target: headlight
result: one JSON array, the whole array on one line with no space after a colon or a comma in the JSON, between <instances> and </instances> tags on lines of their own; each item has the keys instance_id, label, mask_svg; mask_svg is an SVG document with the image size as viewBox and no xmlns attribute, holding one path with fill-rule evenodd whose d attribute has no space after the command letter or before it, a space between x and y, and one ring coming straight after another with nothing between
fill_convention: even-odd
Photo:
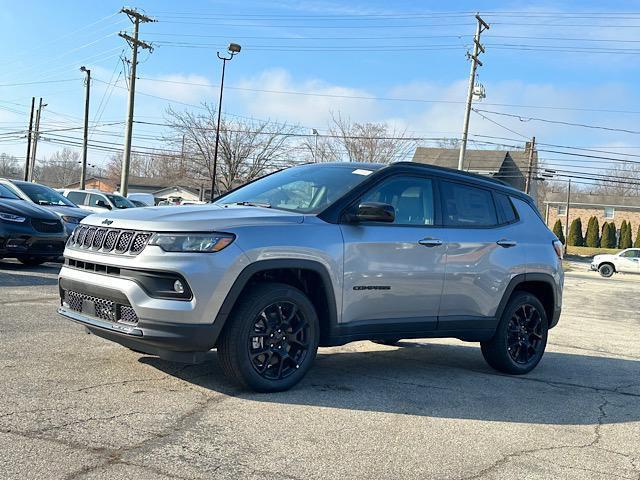
<instances>
[{"instance_id":1,"label":"headlight","mask_svg":"<svg viewBox=\"0 0 640 480\"><path fill-rule=\"evenodd\" d=\"M168 252L218 252L233 242L235 236L230 234L218 233L190 233L186 234L158 233L154 234L149 241L149 245L156 245Z\"/></svg>"},{"instance_id":2,"label":"headlight","mask_svg":"<svg viewBox=\"0 0 640 480\"><path fill-rule=\"evenodd\" d=\"M0 212L0 220L6 221L10 222L21 223L26 221L26 217L15 215L13 214Z\"/></svg>"},{"instance_id":3,"label":"headlight","mask_svg":"<svg viewBox=\"0 0 640 480\"><path fill-rule=\"evenodd\" d=\"M71 216L67 216L65 215L61 217L64 222L67 223L73 224L77 224L79 223L81 219L77 217Z\"/></svg>"}]
</instances>

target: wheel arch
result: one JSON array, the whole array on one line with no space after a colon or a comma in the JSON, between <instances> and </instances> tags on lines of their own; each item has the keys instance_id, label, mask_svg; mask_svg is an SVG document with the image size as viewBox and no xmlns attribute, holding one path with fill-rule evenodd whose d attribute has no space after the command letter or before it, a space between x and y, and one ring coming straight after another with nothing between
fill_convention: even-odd
<instances>
[{"instance_id":1,"label":"wheel arch","mask_svg":"<svg viewBox=\"0 0 640 480\"><path fill-rule=\"evenodd\" d=\"M496 312L496 319L499 321L509 301L515 292L528 292L537 297L543 305L546 313L549 324L549 328L553 327L557 321L556 312L559 305L557 305L557 287L554 279L550 274L542 273L528 273L516 275L512 278L506 289Z\"/></svg>"},{"instance_id":2,"label":"wheel arch","mask_svg":"<svg viewBox=\"0 0 640 480\"><path fill-rule=\"evenodd\" d=\"M598 271L599 270L601 266L606 264L610 265L613 269L614 273L617 273L617 269L615 264L613 261L609 260L604 260L597 264Z\"/></svg>"},{"instance_id":3,"label":"wheel arch","mask_svg":"<svg viewBox=\"0 0 640 480\"><path fill-rule=\"evenodd\" d=\"M259 261L249 265L239 274L227 295L215 319L214 328L215 344L229 316L245 289L256 283L271 281L283 283L296 287L305 293L316 309L320 325L320 345L327 343L334 334L337 326L337 306L332 282L327 268L321 263L317 261L304 259L273 259Z\"/></svg>"}]
</instances>

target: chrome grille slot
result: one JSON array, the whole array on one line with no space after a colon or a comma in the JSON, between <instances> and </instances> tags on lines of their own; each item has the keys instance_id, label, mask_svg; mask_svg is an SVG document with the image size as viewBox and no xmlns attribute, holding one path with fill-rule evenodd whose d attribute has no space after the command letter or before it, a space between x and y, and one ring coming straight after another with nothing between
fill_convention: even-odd
<instances>
[{"instance_id":1,"label":"chrome grille slot","mask_svg":"<svg viewBox=\"0 0 640 480\"><path fill-rule=\"evenodd\" d=\"M110 230L106 235L104 243L103 248L106 251L110 251L114 248L118 235L119 232L116 230Z\"/></svg>"},{"instance_id":2,"label":"chrome grille slot","mask_svg":"<svg viewBox=\"0 0 640 480\"><path fill-rule=\"evenodd\" d=\"M98 229L94 237L92 244L92 248L94 248L98 249L101 247L104 240L106 234L106 230L104 229Z\"/></svg>"},{"instance_id":3,"label":"chrome grille slot","mask_svg":"<svg viewBox=\"0 0 640 480\"><path fill-rule=\"evenodd\" d=\"M121 231L120 235L116 244L115 250L118 254L124 252L128 249L134 234L129 231Z\"/></svg>"}]
</instances>

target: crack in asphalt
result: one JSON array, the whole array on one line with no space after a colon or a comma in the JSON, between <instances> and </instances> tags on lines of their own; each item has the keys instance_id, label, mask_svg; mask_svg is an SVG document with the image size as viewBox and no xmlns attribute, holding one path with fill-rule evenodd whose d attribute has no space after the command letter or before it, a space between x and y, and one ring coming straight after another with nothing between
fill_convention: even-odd
<instances>
[{"instance_id":1,"label":"crack in asphalt","mask_svg":"<svg viewBox=\"0 0 640 480\"><path fill-rule=\"evenodd\" d=\"M593 447L598 449L605 450L597 446L601 440L602 434L601 430L607 416L606 408L610 403L608 399L601 393L603 402L598 405L598 413L597 423L594 428L594 438L588 443L581 445L560 445L548 447L542 447L526 449L510 453L504 456L489 466L470 476L461 477L459 480L471 480L478 479L492 472L505 465L512 459L530 455L540 460L545 460L535 455L536 453L574 448L579 449L584 449ZM570 469L574 469L613 476L626 479L633 478L609 471L600 471L572 465L562 465L554 463L555 465ZM629 455L616 452L631 459L631 463L634 469L638 470L635 464L635 460Z\"/></svg>"},{"instance_id":2,"label":"crack in asphalt","mask_svg":"<svg viewBox=\"0 0 640 480\"><path fill-rule=\"evenodd\" d=\"M134 453L144 453L158 446L162 446L170 437L180 435L197 423L210 405L214 405L235 397L235 395L220 395L208 397L205 401L198 404L193 408L182 415L160 432L154 433L150 437L135 445L128 447L122 448L112 452L104 462L100 464L83 468L67 476L65 480L75 480L89 473L101 468L107 468L120 463L127 464L128 460L124 460L124 456ZM157 469L157 473L171 477L172 475ZM146 465L138 465L139 467L148 468ZM180 477L172 476L179 479Z\"/></svg>"}]
</instances>

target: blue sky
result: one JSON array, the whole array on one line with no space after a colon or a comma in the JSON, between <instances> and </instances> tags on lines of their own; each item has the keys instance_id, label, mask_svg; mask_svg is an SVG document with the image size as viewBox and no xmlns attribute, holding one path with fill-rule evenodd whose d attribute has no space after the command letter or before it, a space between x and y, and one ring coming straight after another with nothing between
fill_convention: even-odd
<instances>
[{"instance_id":1,"label":"blue sky","mask_svg":"<svg viewBox=\"0 0 640 480\"><path fill-rule=\"evenodd\" d=\"M469 64L465 57L476 23L469 13L477 9L492 26L483 39L486 49L478 76L488 95L476 108L520 117L483 113L501 126L473 114L470 133L521 140L535 134L539 142L640 154L638 134L546 123L531 118L588 124L639 131L640 97L637 91L640 61L640 13L638 2L479 2L351 1L251 1L139 1L131 5L158 19L157 23L141 25L141 38L156 44L153 54L141 53L136 116L137 120L162 123L169 103L176 109L194 109L204 101L216 102L221 64L216 55L230 40L243 44L243 51L228 66L223 111L229 114L295 124L324 131L331 112L339 112L358 121L384 121L411 134L427 138L459 136ZM82 64L93 70L91 121L100 123L123 122L126 109L126 92L119 55L131 53L116 32L132 28L127 16L117 13L123 4L111 1L89 2L3 1L0 5L2 64L0 75L0 134L25 129L31 96L44 97L43 130L81 126L84 96ZM91 138L95 141L122 143L123 124L97 126ZM134 145L155 146L162 127L135 125ZM17 136L0 135L0 151L24 156L25 141ZM603 166L598 159L573 159L553 153L544 153L550 164ZM39 158L46 157L61 147L45 137L39 147ZM90 161L102 165L109 153L91 150ZM80 130L58 133L79 139ZM302 92L321 95L294 95L274 92ZM116 89L107 87L116 78Z\"/></svg>"}]
</instances>

